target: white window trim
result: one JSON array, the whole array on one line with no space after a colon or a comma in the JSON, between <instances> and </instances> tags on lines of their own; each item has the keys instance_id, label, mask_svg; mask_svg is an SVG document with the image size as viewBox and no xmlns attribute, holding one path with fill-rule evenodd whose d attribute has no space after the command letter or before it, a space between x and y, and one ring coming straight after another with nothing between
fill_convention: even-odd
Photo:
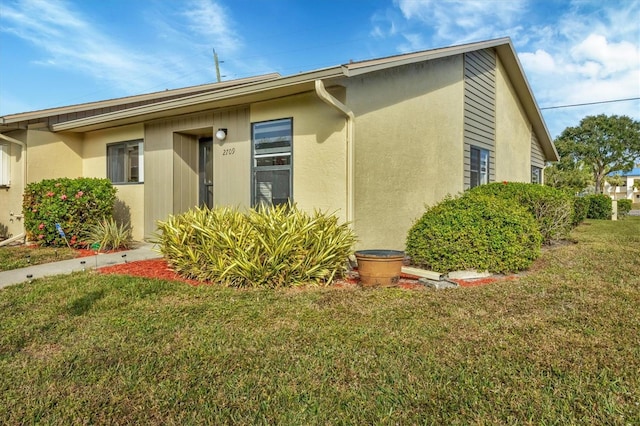
<instances>
[{"instance_id":1,"label":"white window trim","mask_svg":"<svg viewBox=\"0 0 640 426\"><path fill-rule=\"evenodd\" d=\"M474 186L473 181L470 177L469 185L470 188L490 183L490 171L491 165L490 158L491 154L488 149L479 147L471 144L469 154L469 170L470 176L473 170L472 153L473 150L477 150L479 155L478 180L478 184ZM483 157L486 157L484 163L483 162ZM482 170L484 165L484 171Z\"/></svg>"},{"instance_id":2,"label":"white window trim","mask_svg":"<svg viewBox=\"0 0 640 426\"><path fill-rule=\"evenodd\" d=\"M9 144L2 143L0 146L0 187L11 187L11 176L10 149Z\"/></svg>"}]
</instances>

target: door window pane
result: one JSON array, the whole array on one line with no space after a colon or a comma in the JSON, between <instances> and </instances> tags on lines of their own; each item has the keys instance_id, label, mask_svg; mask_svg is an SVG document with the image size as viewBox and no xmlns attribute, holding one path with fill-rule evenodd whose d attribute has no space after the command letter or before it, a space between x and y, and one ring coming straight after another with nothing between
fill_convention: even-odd
<instances>
[{"instance_id":1,"label":"door window pane","mask_svg":"<svg viewBox=\"0 0 640 426\"><path fill-rule=\"evenodd\" d=\"M199 168L198 172L199 180L199 205L213 208L213 137L208 137L199 139Z\"/></svg>"}]
</instances>

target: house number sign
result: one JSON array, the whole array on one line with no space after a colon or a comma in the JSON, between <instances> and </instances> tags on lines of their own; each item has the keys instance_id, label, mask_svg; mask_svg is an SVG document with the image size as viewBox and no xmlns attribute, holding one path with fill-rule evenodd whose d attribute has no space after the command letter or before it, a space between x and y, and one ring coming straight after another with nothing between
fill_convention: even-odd
<instances>
[{"instance_id":1,"label":"house number sign","mask_svg":"<svg viewBox=\"0 0 640 426\"><path fill-rule=\"evenodd\" d=\"M234 155L235 153L235 148L231 148L227 149L223 149L223 156Z\"/></svg>"}]
</instances>

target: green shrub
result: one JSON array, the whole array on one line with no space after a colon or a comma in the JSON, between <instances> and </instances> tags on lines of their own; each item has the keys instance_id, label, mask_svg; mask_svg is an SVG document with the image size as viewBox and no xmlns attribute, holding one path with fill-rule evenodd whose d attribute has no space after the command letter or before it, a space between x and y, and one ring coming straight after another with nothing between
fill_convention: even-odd
<instances>
[{"instance_id":1,"label":"green shrub","mask_svg":"<svg viewBox=\"0 0 640 426\"><path fill-rule=\"evenodd\" d=\"M628 215L632 207L632 200L628 199L621 199L617 201L617 206L618 216L619 218L623 218Z\"/></svg>"},{"instance_id":2,"label":"green shrub","mask_svg":"<svg viewBox=\"0 0 640 426\"><path fill-rule=\"evenodd\" d=\"M130 247L132 242L132 231L129 224L119 224L112 218L106 218L96 224L94 224L88 229L87 242L92 245L97 245L100 250L110 250L125 249Z\"/></svg>"},{"instance_id":3,"label":"green shrub","mask_svg":"<svg viewBox=\"0 0 640 426\"><path fill-rule=\"evenodd\" d=\"M574 198L573 209L573 214L571 223L574 228L584 221L587 217L589 209L590 203L589 198L585 197L578 196Z\"/></svg>"},{"instance_id":4,"label":"green shrub","mask_svg":"<svg viewBox=\"0 0 640 426\"><path fill-rule=\"evenodd\" d=\"M538 222L544 243L547 244L555 240L564 239L572 228L573 208L573 197L564 191L552 187L529 183L503 182L478 186L470 190L469 193L491 195L522 205L530 211Z\"/></svg>"},{"instance_id":5,"label":"green shrub","mask_svg":"<svg viewBox=\"0 0 640 426\"><path fill-rule=\"evenodd\" d=\"M428 209L409 231L407 239L406 251L415 265L443 273L458 270L476 269L499 273L513 272L525 269L539 256L542 239L537 222L526 209L512 202L488 195L475 193L467 193L459 198L449 198Z\"/></svg>"},{"instance_id":6,"label":"green shrub","mask_svg":"<svg viewBox=\"0 0 640 426\"><path fill-rule=\"evenodd\" d=\"M594 194L586 196L589 201L589 208L587 218L592 219L610 220L612 216L612 201L610 197L606 195L602 194Z\"/></svg>"},{"instance_id":7,"label":"green shrub","mask_svg":"<svg viewBox=\"0 0 640 426\"><path fill-rule=\"evenodd\" d=\"M196 208L179 215L171 216L165 221L159 221L157 239L161 251L172 268L180 275L198 280L214 282L229 286L255 286L278 287L294 286L307 283L328 284L337 276L345 271L348 257L352 252L355 236L347 224L339 224L337 218L317 211L310 215L293 206L283 205L278 207L252 209L245 213L229 208L206 209Z\"/></svg>"},{"instance_id":8,"label":"green shrub","mask_svg":"<svg viewBox=\"0 0 640 426\"><path fill-rule=\"evenodd\" d=\"M65 178L60 178L31 183L26 186L23 199L23 210L27 238L41 245L61 246L66 244L56 229L56 224L60 224L71 246L80 246L90 227L106 218L111 217L115 200L116 190L108 179L82 178L73 179Z\"/></svg>"}]
</instances>

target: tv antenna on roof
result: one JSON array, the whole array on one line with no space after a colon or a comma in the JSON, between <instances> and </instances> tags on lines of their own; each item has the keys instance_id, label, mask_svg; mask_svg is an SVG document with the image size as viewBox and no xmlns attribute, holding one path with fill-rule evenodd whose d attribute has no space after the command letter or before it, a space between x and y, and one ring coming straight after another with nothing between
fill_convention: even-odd
<instances>
[{"instance_id":1,"label":"tv antenna on roof","mask_svg":"<svg viewBox=\"0 0 640 426\"><path fill-rule=\"evenodd\" d=\"M213 52L214 59L216 71L217 82L221 82L221 77L219 65L220 63L224 63L224 61L219 61L218 56L214 47Z\"/></svg>"}]
</instances>

